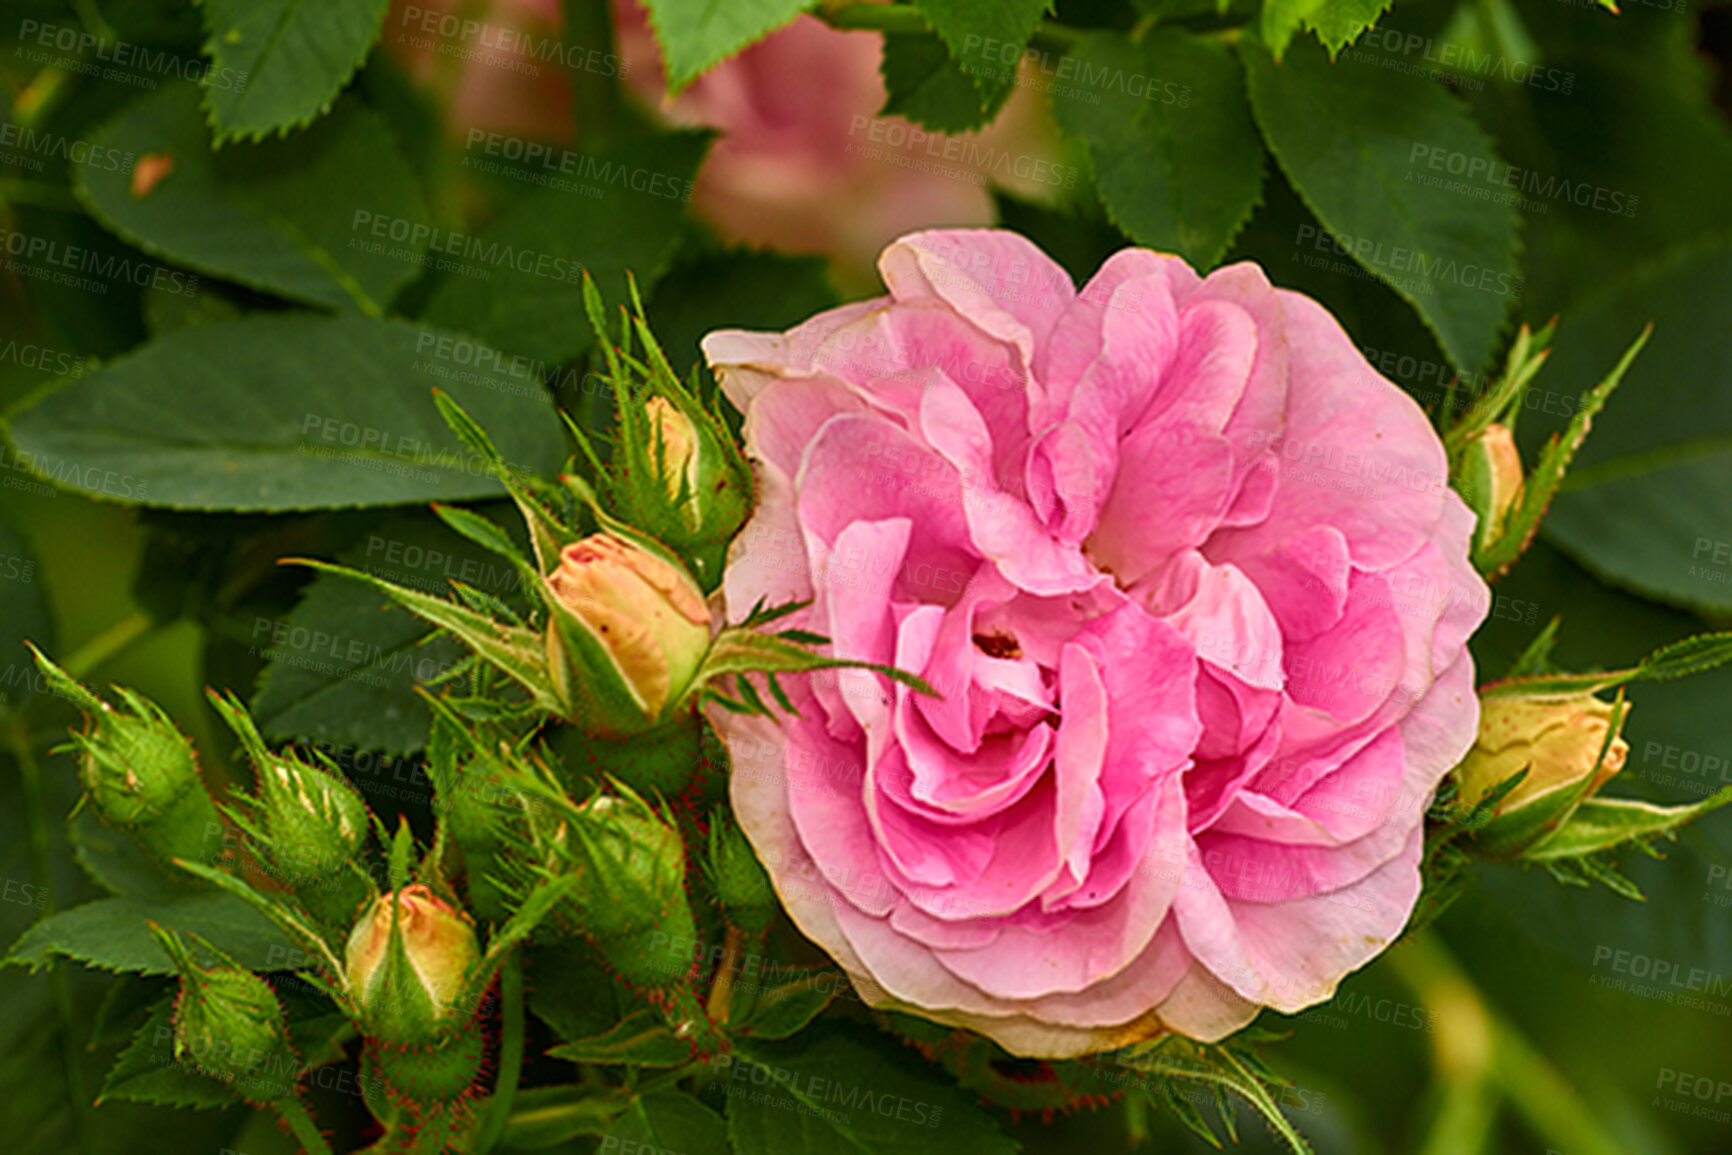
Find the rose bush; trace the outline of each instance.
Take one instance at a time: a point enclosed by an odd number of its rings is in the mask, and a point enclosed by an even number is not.
[[[1403,928],[1419,893],[1423,813],[1437,783],[1473,743],[1478,717],[1467,638],[1488,612],[1489,591],[1467,561],[1474,516],[1448,487],[1444,448],[1417,404],[1372,369],[1324,308],[1241,263],[1201,278],[1179,258],[1133,248],[1114,255],[1079,294],[1063,270],[1020,236],[988,230],[915,233],[892,244],[878,262],[889,295],[828,311],[786,333],[712,332],[704,352],[744,418],[759,504],[731,552],[722,592],[733,619],[763,600],[812,599],[800,617],[840,655],[920,673],[939,694],[926,697],[866,670],[814,675],[789,688],[799,714],[778,720],[714,713],[734,761],[732,804],[795,923],[848,970],[866,1002],[976,1029],[1022,1056],[1068,1057],[1173,1031],[1213,1041],[1248,1023],[1263,1006],[1290,1013],[1328,998],[1343,976],[1382,951]]]

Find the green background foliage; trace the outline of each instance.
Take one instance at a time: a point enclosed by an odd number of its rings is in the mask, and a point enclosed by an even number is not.
[[[239,900],[165,877],[87,814],[69,823],[79,788],[58,742],[75,713],[45,691],[22,643],[70,657],[92,683],[126,682],[158,700],[198,744],[212,789],[246,782],[201,687],[235,689],[272,739],[322,743],[380,814],[432,833],[420,682],[454,663],[459,651],[364,587],[277,564],[285,557],[327,557],[419,589],[457,577],[509,599],[514,577],[426,511],[434,499],[505,510],[501,492],[432,408],[435,386],[462,402],[511,462],[551,477],[571,449],[556,409],[591,427],[603,409],[581,275],[619,305],[631,273],[676,370],[693,367],[700,335],[719,326],[785,327],[840,298],[818,257],[732,248],[690,212],[691,185],[712,138],[653,128],[654,117],[578,74],[575,136],[547,141],[595,190],[577,196],[512,163],[474,172],[439,99],[376,45],[394,15],[358,0],[10,0],[0,6],[0,394],[0,830],[0,1132],[13,1152],[291,1152],[276,1123],[160,1058],[169,969],[139,913],[167,911],[245,964],[269,967],[288,946]],[[1083,178],[1040,204],[997,189],[998,214],[1084,278],[1125,243],[1181,253],[1202,271],[1242,259],[1325,303],[1376,367],[1435,413],[1454,378],[1478,393],[1519,324],[1561,323],[1516,431],[1528,461],[1648,322],[1655,335],[1598,421],[1534,548],[1502,583],[1475,655],[1493,677],[1555,616],[1563,621],[1556,660],[1573,669],[1628,665],[1658,645],[1732,619],[1732,134],[1721,70],[1732,53],[1732,13],[1686,0],[1628,0],[1620,14],[1565,0],[1060,0],[925,0],[882,6],[787,0],[648,0],[673,89],[809,9],[837,26],[883,33],[887,112],[952,133],[990,123],[1016,82],[982,46],[1020,51]],[[1381,961],[1347,980],[1333,1005],[1267,1026],[1292,1035],[1266,1049],[1285,1113],[1320,1152],[1691,1152],[1726,1149],[1732,1116],[1696,1116],[1697,1098],[1657,1088],[1667,1071],[1732,1086],[1732,814],[1718,812],[1628,871],[1648,900],[1559,886],[1541,872],[1487,867],[1437,927],[1433,954]],[[1117,1151],[1140,1135],[1164,1150],[1206,1150],[1181,1122],[1195,1107],[1117,1083],[1074,1111],[992,1107],[966,1077],[896,1039],[848,996],[757,1008],[733,1078],[712,1094],[654,1081],[669,1039],[633,1043],[629,1080],[574,1087],[569,1063],[545,1052],[620,1055],[613,983],[585,949],[531,953],[531,1056],[504,1149],[595,1150],[601,1135],[698,1153]],[[1687,803],[1732,780],[1731,670],[1634,688],[1625,794]],[[938,1124],[839,1126],[733,1093],[759,1067],[868,1085],[937,1113]],[[316,995],[284,995],[301,1058],[334,1057],[309,1084],[313,1112],[353,1149],[365,1124],[350,1038]],[[601,4],[567,0],[568,36],[607,27]],[[785,963],[823,963],[784,925],[767,948]],[[1253,1152],[1284,1147],[1242,1104],[1239,1138]],[[1689,978],[1632,989],[1631,959]],[[1461,1030],[1485,1023],[1489,1049],[1461,1067]],[[1005,1059],[997,1076],[1036,1073]]]

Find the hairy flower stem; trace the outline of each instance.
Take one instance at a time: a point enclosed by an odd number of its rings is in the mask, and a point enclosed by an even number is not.
[[[497,1143],[509,1119],[521,1071],[525,1032],[523,980],[520,953],[514,950],[502,967],[500,974],[500,991],[502,1031],[499,1058],[499,1068],[494,1091],[486,1109],[474,1148],[476,1155],[486,1155]]]
[[[332,1150],[314,1121],[299,1100],[289,1096],[272,1104],[273,1108],[308,1155],[332,1155]]]

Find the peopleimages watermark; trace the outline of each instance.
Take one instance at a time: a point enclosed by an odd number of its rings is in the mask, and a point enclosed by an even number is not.
[[[1567,95],[1574,91],[1575,73],[1448,41],[1440,41],[1415,33],[1405,33],[1392,29],[1374,27],[1367,30],[1359,41],[1340,55],[1346,59],[1388,67],[1397,60],[1408,65],[1403,71],[1422,73],[1430,77],[1449,80],[1476,91],[1484,89],[1482,78],[1490,77],[1548,92]],[[1417,53],[1419,62],[1406,60]]]
[[[1599,944],[1594,951],[1592,966],[1596,973],[1588,980],[1593,985],[1663,1002],[1688,1009],[1701,1009],[1720,1016],[1732,1016],[1732,1007],[1722,1000],[1732,992],[1732,976],[1695,967],[1687,967],[1675,961]],[[1697,991],[1712,998],[1697,997]],[[1613,973],[1599,973],[1603,967]]]
[[[54,158],[92,170],[126,173],[131,171],[136,159],[134,153],[45,130],[24,127],[8,122],[0,122],[0,161],[31,171],[44,172],[47,158]]]
[[[83,28],[22,18],[14,54],[33,64],[52,65],[73,73],[150,89],[157,88],[162,77],[169,76],[221,91],[245,92],[249,73],[198,58],[184,57],[169,50],[100,37]],[[93,60],[80,59],[88,54]]]
[[[58,240],[0,228],[0,266],[20,276],[105,295],[113,283],[129,283],[136,286],[186,296],[197,295],[199,276],[171,269],[153,261],[141,260],[116,252],[104,253],[92,247],[68,244]]]
[[[517,72],[532,77],[540,76],[540,64],[555,63],[565,69],[595,73],[605,77],[624,77],[629,71],[629,61],[612,53],[564,42],[560,38],[485,22],[415,5],[406,5],[400,18],[396,42],[410,48]],[[434,36],[446,41],[436,44]]]
[[[1421,295],[1430,295],[1438,284],[1450,283],[1520,300],[1525,284],[1525,279],[1490,267],[1445,256],[1430,256],[1419,250],[1402,246],[1393,246],[1372,238],[1335,234],[1311,224],[1300,224],[1296,233],[1295,246],[1301,249],[1309,243],[1318,253],[1352,258],[1362,266],[1373,266],[1385,272],[1378,279]],[[1346,274],[1373,277],[1371,273],[1352,265],[1342,267],[1340,262],[1328,263],[1328,257],[1310,257],[1295,253],[1293,260],[1301,260],[1308,265]],[[1406,273],[1418,274],[1414,277],[1399,275]]]
[[[1675,1113],[1685,1113],[1723,1123],[1732,1123],[1732,1111],[1721,1109],[1720,1104],[1732,1094],[1732,1081],[1705,1075],[1697,1075],[1662,1066],[1658,1072],[1655,1087],[1656,1095],[1651,1104]]]
[[[989,176],[1074,189],[1081,170],[1046,158],[988,145],[969,138],[930,132],[901,121],[855,114],[851,119],[846,153],[919,171],[928,171],[967,183],[984,184]]]
[[[1070,99],[1093,105],[1102,104],[1102,92],[1113,92],[1136,99],[1188,108],[1193,94],[1190,86],[1102,64],[1095,64],[1066,52],[1055,62],[1045,50],[973,34],[966,36],[960,60],[962,70],[972,76],[1042,92],[1056,98]]]
[[[5,478],[4,487],[49,495],[56,493],[52,486],[43,486],[41,482],[126,499],[141,500],[146,496],[149,486],[147,480],[99,466],[86,466],[70,460],[62,460],[46,463],[37,455],[0,445],[0,469],[20,475],[17,479]]]
[[[638,166],[631,166],[604,158],[506,134],[471,127],[466,136],[464,166],[481,172],[504,175],[523,181],[600,199],[609,185],[654,198],[689,202],[696,184],[691,179]]]
[[[584,267],[580,261],[455,231],[403,217],[356,209],[351,220],[351,231],[367,235],[349,238],[348,246],[365,253],[382,255],[483,280],[490,279],[493,268],[507,269],[560,282],[581,283]],[[387,240],[405,247],[386,249]]]
[[[1575,206],[1627,217],[1635,216],[1640,197],[1585,181],[1575,181],[1555,175],[1547,176],[1488,157],[1478,156],[1423,142],[1414,142],[1410,148],[1406,181],[1515,205],[1525,210],[1544,213],[1550,209],[1541,199],[1566,202]],[[1431,173],[1445,174],[1462,179],[1451,183]],[[1421,165],[1433,172],[1417,171]]]

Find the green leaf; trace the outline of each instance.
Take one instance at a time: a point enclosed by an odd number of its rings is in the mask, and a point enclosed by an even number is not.
[[[1373,25],[1393,5],[1393,0],[1325,0],[1319,5],[1310,5],[1310,12],[1304,19],[1305,26],[1313,31],[1327,48],[1332,58],[1347,44]]]
[[[1669,806],[1628,798],[1590,798],[1583,801],[1567,823],[1554,834],[1524,853],[1524,858],[1541,861],[1578,857],[1603,851],[1628,843],[1662,836],[1671,837],[1677,828],[1732,801],[1732,787],[1726,787],[1698,803]]]
[[[109,1071],[97,1099],[98,1103],[109,1100],[130,1101],[197,1110],[225,1108],[238,1101],[233,1092],[220,1081],[195,1072],[177,1060],[174,1053],[173,998],[164,998],[153,1007],[149,1017]]]
[[[1520,299],[1515,208],[1429,184],[1434,174],[1416,159],[1416,150],[1440,150],[1491,166],[1502,166],[1492,143],[1457,100],[1432,81],[1369,65],[1329,63],[1317,46],[1298,44],[1278,66],[1260,43],[1241,41],[1253,108],[1267,142],[1298,194],[1331,235],[1295,236],[1291,261],[1332,265],[1354,260],[1413,305],[1457,370],[1473,373],[1489,361],[1511,305]]]
[[[1260,26],[1262,39],[1270,48],[1276,60],[1281,60],[1293,36],[1308,19],[1331,0],[1264,0]]]
[[[66,957],[99,969],[150,974],[172,974],[172,965],[148,930],[148,920],[185,935],[196,935],[247,968],[262,970],[281,968],[287,959],[302,957],[287,937],[269,920],[244,901],[226,892],[198,891],[166,900],[125,897],[102,899],[48,916],[35,924],[13,945],[5,961],[37,969],[49,965],[55,957]]]
[[[213,61],[205,101],[220,142],[245,137],[256,138],[304,125],[329,109],[334,98],[358,68],[379,36],[389,0],[202,0],[206,51]]]
[[[639,1096],[603,1130],[603,1148],[610,1150],[691,1153],[728,1151],[727,1126],[721,1116],[689,1094],[674,1090],[660,1090]],[[618,1146],[608,1145],[607,1138],[618,1138]]]
[[[1656,322],[1654,334],[1583,445],[1541,530],[1599,577],[1639,593],[1713,616],[1732,613],[1732,349],[1724,338],[1732,319],[1732,247],[1720,246],[1690,253],[1641,271],[1562,320],[1554,353],[1535,391],[1594,379],[1617,357],[1618,341],[1626,342],[1649,320]]]
[[[1052,0],[913,0],[913,4],[979,89],[982,103],[996,107],[1014,85],[1016,62],[1005,64],[1001,58],[1014,52],[1017,60],[1038,26],[1043,15],[1052,8]]]
[[[782,1039],[793,1035],[810,1025],[840,991],[850,990],[849,980],[837,970],[815,970],[773,985],[756,985],[748,997],[741,997],[744,992],[736,993],[736,1010],[733,1017],[738,1034],[761,1039]],[[750,1009],[739,1010],[741,1004]]]
[[[36,474],[96,497],[184,509],[262,511],[415,503],[496,495],[501,488],[443,422],[430,394],[434,386],[449,392],[490,429],[508,458],[530,472],[555,473],[563,460],[563,433],[540,383],[511,373],[508,359],[475,343],[401,321],[270,315],[176,331],[39,399],[11,419],[11,438]]]
[[[1257,203],[1263,180],[1264,155],[1245,95],[1240,66],[1225,45],[1181,32],[1156,29],[1137,44],[1118,34],[1092,34],[1071,51],[1079,83],[1101,99],[1093,104],[1079,97],[1054,99],[1054,114],[1062,130],[1085,141],[1106,214],[1131,238],[1152,248],[1179,253],[1204,272],[1216,264]],[[1105,80],[1113,77],[1147,77],[1139,93]]]
[[[194,88],[176,85],[134,103],[94,134],[92,155],[129,155],[139,158],[131,166],[75,165],[75,192],[104,226],[149,253],[200,272],[305,303],[379,316],[396,291],[420,273],[422,255],[434,231],[413,175],[375,113],[347,101],[328,120],[287,140],[227,146],[213,154]],[[172,166],[145,190],[139,181],[143,166],[151,161]]]
[[[426,310],[429,320],[472,333],[506,351],[553,365],[586,353],[595,340],[583,307],[583,275],[587,270],[611,300],[626,301],[625,274],[631,272],[645,291],[662,275],[677,245],[683,210],[708,138],[700,133],[680,133],[630,142],[600,155],[579,157],[569,179],[597,195],[580,195],[561,187],[541,187],[518,200],[477,235],[459,239],[441,265],[457,266],[447,273]]]
[[[952,56],[942,40],[933,34],[885,34],[881,67],[887,98],[880,115],[904,117],[932,131],[948,133],[972,132],[990,121],[1010,96],[1011,86],[993,86],[991,95],[984,94],[978,82]],[[860,147],[871,147],[867,141],[859,141]]]
[[[77,860],[91,878],[112,893],[147,901],[168,900],[183,894],[197,885],[183,874],[173,873],[146,852],[128,835],[102,822],[91,809],[85,808],[67,822],[67,829]],[[221,844],[213,839],[213,847]]]
[[[436,636],[433,626],[366,586],[336,574],[320,574],[306,589],[299,603],[284,618],[254,617],[245,641],[269,657],[251,705],[262,731],[274,738],[295,738],[397,754],[420,749],[427,740],[431,720],[417,687],[447,671],[467,653],[455,640]],[[422,589],[436,591],[455,579],[503,596],[517,587],[517,577],[512,568],[470,545],[430,518],[419,514],[392,517],[338,557],[343,564]]]
[[[678,1067],[692,1060],[691,1044],[674,1036],[659,1013],[640,1009],[602,1035],[561,1044],[548,1050],[547,1055],[575,1063],[594,1063],[649,1067]]]
[[[54,644],[53,622],[43,579],[36,556],[30,544],[0,519],[0,673],[5,678],[0,683],[0,715],[8,713],[14,705],[28,699],[33,681],[34,664],[23,644],[32,641],[40,649],[51,650]]]
[[[784,1155],[789,1152],[820,1151],[851,1155],[942,1155],[963,1150],[975,1155],[1008,1155],[1018,1149],[971,1095],[922,1062],[916,1053],[864,1029],[848,1027],[804,1034],[789,1043],[739,1041],[731,1055],[720,1061],[717,1080],[709,1090],[728,1098],[728,1132],[736,1155]]]
[[[645,0],[649,19],[666,62],[670,94],[678,92],[704,71],[792,20],[815,5],[818,0]]]

